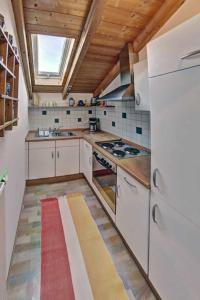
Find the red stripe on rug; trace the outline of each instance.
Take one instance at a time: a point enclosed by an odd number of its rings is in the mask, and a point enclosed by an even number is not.
[[[41,223],[42,227],[41,236],[41,300],[75,300],[68,256],[64,235],[62,223],[59,208],[58,201],[55,197],[51,199],[46,199],[41,201]]]

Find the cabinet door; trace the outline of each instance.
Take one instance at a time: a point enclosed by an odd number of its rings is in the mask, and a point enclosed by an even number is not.
[[[122,235],[146,273],[147,273],[148,269],[148,247],[149,225],[149,190],[143,186],[133,178],[124,172],[119,169],[117,181],[118,185],[118,192],[116,212],[116,224]]]
[[[200,290],[199,280],[200,276],[200,228],[191,223],[185,218],[169,206],[162,200],[155,200],[153,195],[151,199],[150,232],[150,243],[149,266],[149,277],[152,283],[163,300],[199,300]]]
[[[88,142],[84,141],[84,160],[85,168],[84,173],[87,179],[91,184],[92,180],[92,147]]]
[[[78,146],[74,146],[72,147],[56,147],[56,176],[61,176],[74,174],[78,174],[79,172],[79,148]]]
[[[200,65],[200,37],[199,33],[200,23],[200,16],[199,14],[190,19],[158,38],[150,42],[147,47],[148,56],[149,72],[149,76],[152,77],[172,72],[183,69],[190,68],[190,67]],[[200,9],[200,4],[198,0],[196,4]]]
[[[55,175],[55,148],[45,148],[39,149],[41,148],[30,149],[29,147],[29,179],[34,179],[43,178],[54,177]]]
[[[134,65],[134,76],[135,96],[135,109],[141,111],[148,111],[150,110],[149,99],[149,95],[148,68],[148,64],[146,59],[135,64]]]
[[[85,160],[84,145],[84,141],[82,138],[80,141],[80,173],[83,173],[84,175],[85,171]]]
[[[29,166],[29,157],[28,159],[29,155],[29,148],[28,144],[30,143],[26,142],[25,145],[25,179],[28,180],[29,178],[29,170],[28,172]]]

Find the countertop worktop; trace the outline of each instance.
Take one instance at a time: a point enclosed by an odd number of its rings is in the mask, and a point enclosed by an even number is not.
[[[151,156],[141,156],[132,158],[120,159],[116,158],[96,144],[96,142],[102,141],[115,140],[121,138],[117,136],[110,133],[99,131],[101,132],[91,133],[87,130],[68,130],[76,135],[75,136],[63,137],[47,137],[45,138],[37,137],[35,131],[29,131],[26,137],[26,142],[36,142],[43,141],[73,139],[78,139],[83,138],[99,151],[124,170],[150,190],[150,168]],[[135,146],[143,150],[143,147],[133,143],[126,140],[131,146]]]

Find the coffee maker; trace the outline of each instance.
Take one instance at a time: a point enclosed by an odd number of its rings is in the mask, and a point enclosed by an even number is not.
[[[97,130],[97,118],[89,118],[89,131],[92,132],[96,132]]]

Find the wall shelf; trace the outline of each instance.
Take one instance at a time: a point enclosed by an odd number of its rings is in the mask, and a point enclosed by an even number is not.
[[[18,122],[18,95],[19,73],[19,60],[17,55],[10,42],[8,37],[8,33],[4,32],[0,26],[0,137],[4,136],[6,130],[12,130],[14,125],[15,127]]]

